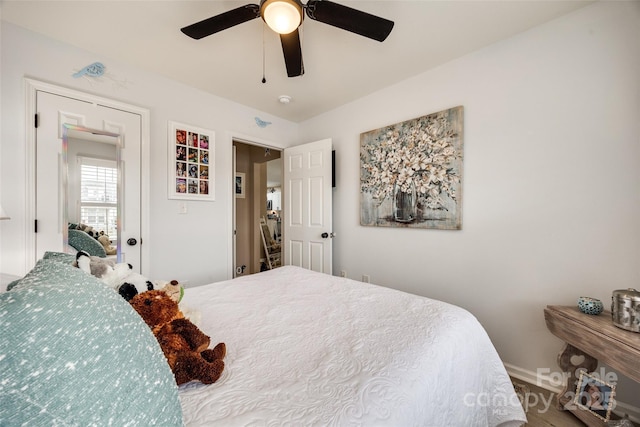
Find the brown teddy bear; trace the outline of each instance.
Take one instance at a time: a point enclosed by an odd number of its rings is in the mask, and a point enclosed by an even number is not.
[[[218,380],[224,369],[223,359],[226,354],[226,347],[224,343],[217,344],[213,349],[209,349],[210,337],[206,335],[189,320],[185,319],[176,302],[166,292],[158,290],[152,290],[135,295],[129,302],[151,328],[161,347],[178,384],[183,384],[193,380],[197,380],[205,384],[211,384]]]
[[[116,255],[117,253],[117,248],[112,246],[112,242],[109,237],[109,236],[105,234],[102,234],[97,237],[98,242],[100,242],[104,249],[107,255]]]

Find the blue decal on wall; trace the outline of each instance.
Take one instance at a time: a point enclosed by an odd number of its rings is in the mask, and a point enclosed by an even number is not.
[[[258,117],[256,115],[255,119],[256,123],[259,127],[264,128],[269,125],[273,123],[269,122],[267,122],[262,120]]]
[[[91,77],[99,77],[104,75],[106,66],[100,62],[95,62],[83,68],[79,71],[72,75],[75,78],[79,78],[84,76]]]

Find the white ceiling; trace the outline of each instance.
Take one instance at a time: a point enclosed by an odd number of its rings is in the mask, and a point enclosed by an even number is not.
[[[394,29],[385,42],[381,43],[306,18],[300,30],[305,71],[303,77],[287,78],[278,36],[267,29],[259,18],[196,41],[178,31],[182,27],[248,3],[253,0],[228,1],[146,0],[97,1],[4,0],[1,12],[2,19],[90,51],[108,68],[110,60],[122,61],[228,99],[291,121],[300,122],[500,40],[509,37],[591,3],[580,0],[561,1],[547,0],[534,1],[514,0],[487,1],[429,0],[395,1],[339,0],[333,1],[395,21]],[[279,95],[289,95],[293,100],[287,106],[278,102]],[[263,43],[266,81],[263,85]],[[78,68],[88,64],[74,64]]]

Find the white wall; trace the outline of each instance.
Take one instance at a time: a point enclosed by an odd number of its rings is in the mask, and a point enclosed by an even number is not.
[[[24,274],[26,188],[25,169],[27,163],[25,147],[25,101],[23,77],[29,77],[95,94],[147,108],[151,111],[150,166],[150,235],[144,242],[150,249],[151,266],[143,266],[143,273],[152,278],[177,279],[195,285],[230,278],[231,196],[231,137],[236,136],[284,147],[297,140],[297,125],[169,80],[49,39],[3,21],[1,31],[1,94],[2,122],[0,148],[0,194],[3,207],[13,219],[0,222],[0,272],[19,275]],[[172,120],[214,130],[216,139],[215,186],[216,202],[187,202],[187,215],[178,214],[178,201],[167,199],[167,120]],[[73,73],[96,61],[102,61],[107,66],[107,77],[97,81],[72,78]],[[255,123],[255,115],[274,124],[266,128],[259,128]]]
[[[344,269],[349,277],[359,280],[364,273],[375,283],[447,301],[468,308],[485,326],[504,361],[535,374],[538,367],[557,371],[556,356],[562,345],[546,328],[542,311],[547,304],[573,305],[580,294],[599,298],[608,306],[613,289],[640,287],[640,35],[640,2],[602,2],[481,50],[301,124],[301,140],[312,140],[332,136],[336,153],[337,187],[334,191],[334,273]],[[459,105],[465,106],[464,139],[463,230],[447,231],[362,227],[359,223],[359,133]],[[619,397],[640,407],[640,393],[626,391],[623,384]]]

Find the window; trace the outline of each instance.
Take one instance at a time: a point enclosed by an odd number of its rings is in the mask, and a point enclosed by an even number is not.
[[[117,185],[117,165],[115,161],[84,157],[80,157],[80,184],[80,222],[91,226],[98,231],[104,231],[114,242],[117,237],[117,206],[118,202]]]

